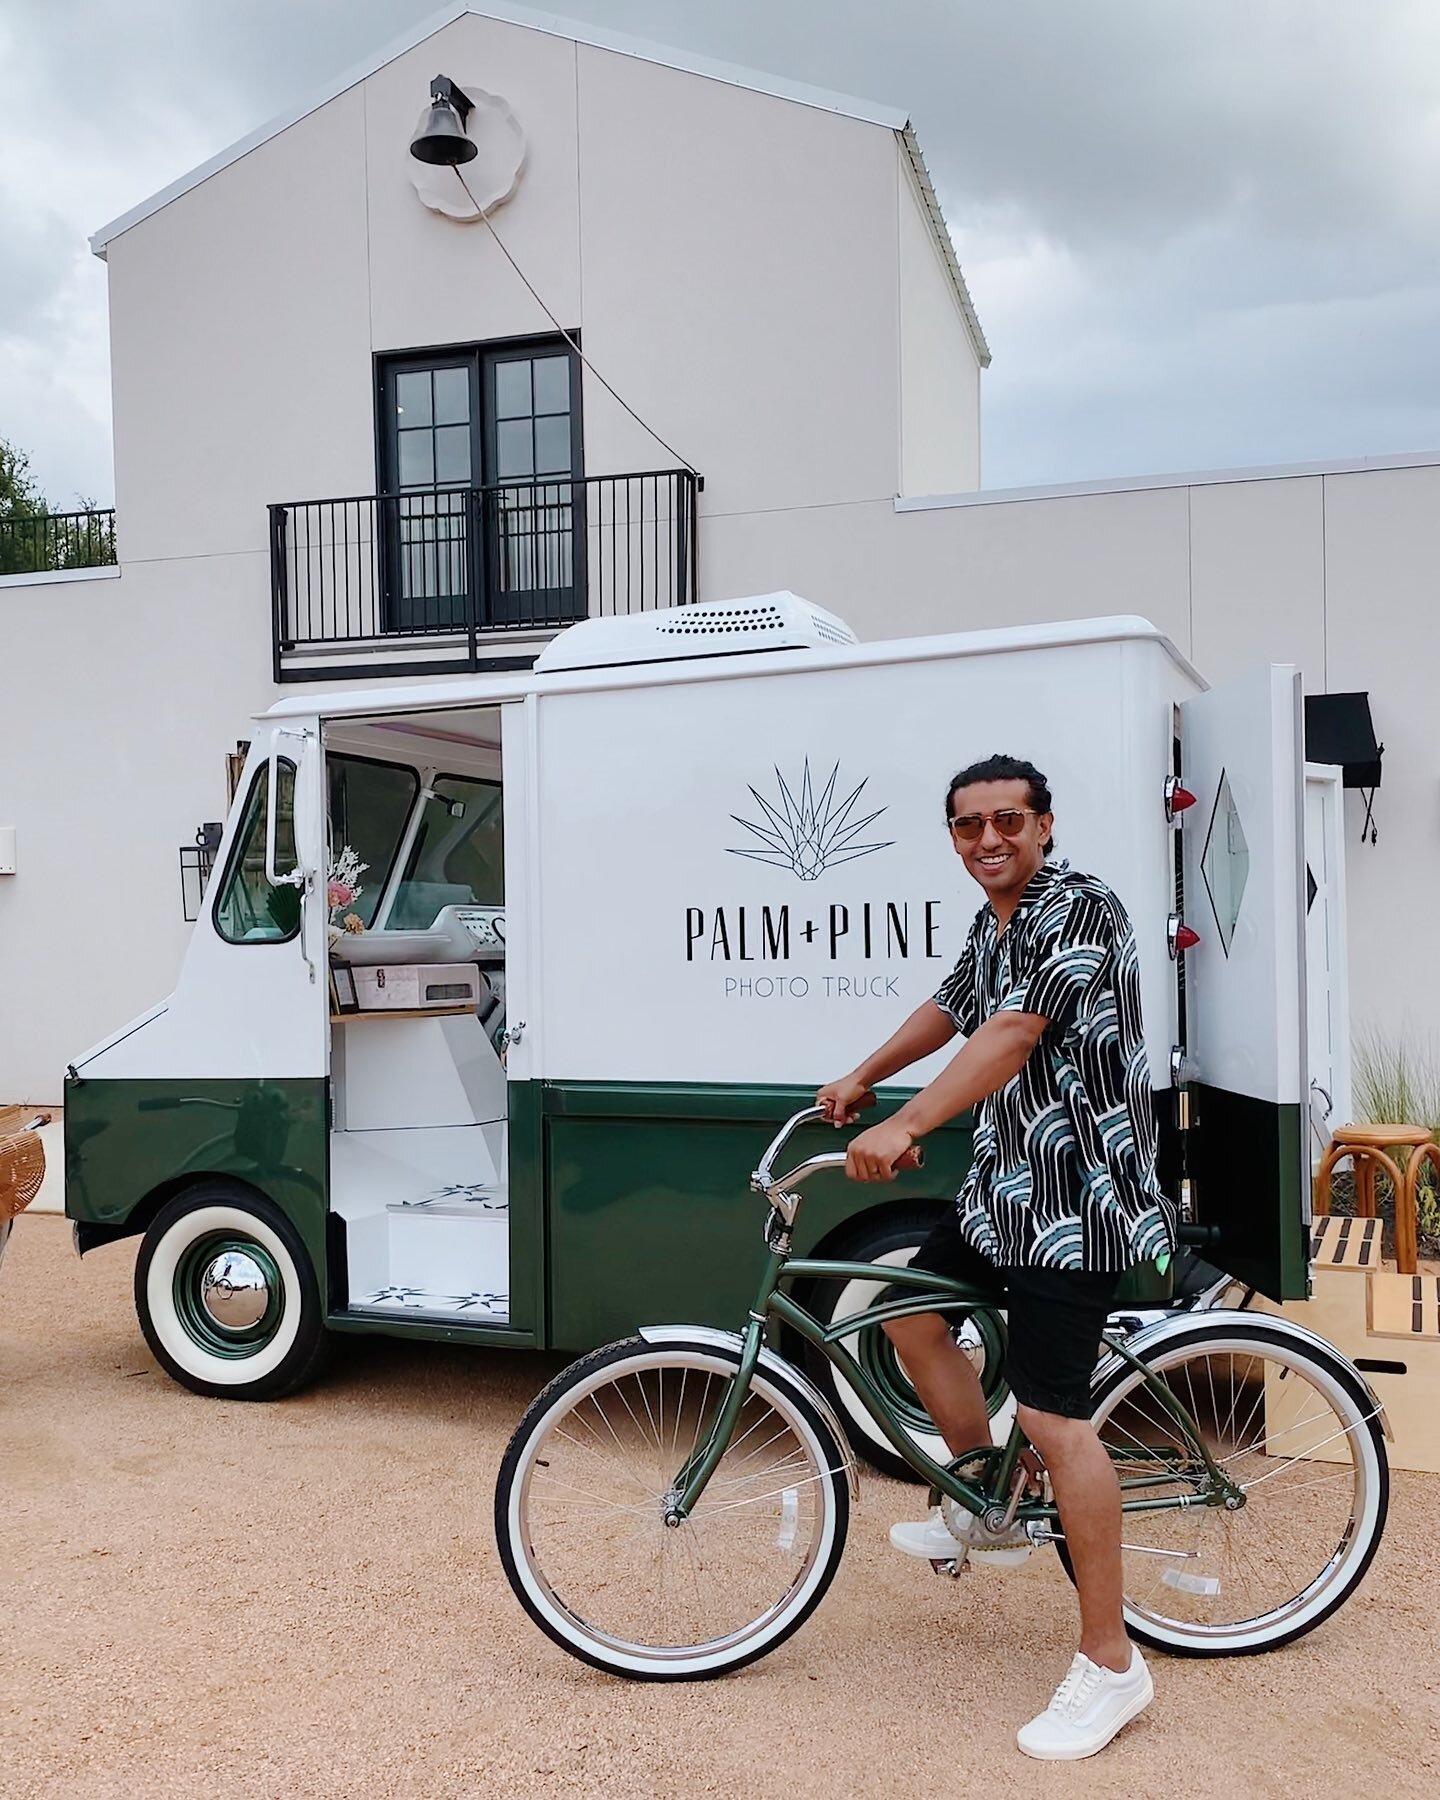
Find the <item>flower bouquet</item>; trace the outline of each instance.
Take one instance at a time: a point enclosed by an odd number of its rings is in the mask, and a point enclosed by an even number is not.
[[[356,913],[347,911],[364,891],[358,877],[367,870],[369,865],[361,861],[354,849],[347,845],[331,859],[327,879],[327,902],[329,910],[329,941],[332,946],[348,933],[357,934],[365,931],[364,923]]]

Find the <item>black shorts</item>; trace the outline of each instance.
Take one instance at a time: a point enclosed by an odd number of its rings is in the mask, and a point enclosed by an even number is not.
[[[1041,1412],[1088,1419],[1092,1410],[1090,1391],[1102,1332],[1122,1277],[1121,1273],[1076,1271],[1037,1267],[999,1267],[991,1263],[963,1234],[958,1217],[952,1210],[927,1235],[910,1265],[994,1291],[1008,1314],[1008,1342],[1004,1373],[1017,1402]]]

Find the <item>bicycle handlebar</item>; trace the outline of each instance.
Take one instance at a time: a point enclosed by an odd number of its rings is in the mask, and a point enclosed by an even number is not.
[[[778,1179],[772,1171],[775,1159],[794,1132],[803,1126],[830,1117],[823,1107],[815,1106],[799,1112],[786,1122],[767,1149],[752,1177],[752,1188],[775,1203],[777,1194],[808,1179],[812,1175],[825,1169],[844,1169],[847,1159],[845,1151],[822,1153],[806,1160]],[[924,1164],[923,1150],[916,1144],[893,1165],[896,1171],[922,1168]]]

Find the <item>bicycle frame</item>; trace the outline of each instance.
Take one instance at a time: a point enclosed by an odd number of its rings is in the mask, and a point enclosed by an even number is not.
[[[996,1527],[1058,1520],[1058,1508],[1047,1500],[1018,1500],[1017,1468],[1029,1441],[1017,1418],[1000,1450],[991,1486],[976,1486],[929,1456],[893,1421],[874,1382],[840,1340],[895,1319],[931,1312],[996,1310],[1003,1303],[994,1293],[931,1272],[887,1265],[791,1257],[790,1236],[799,1201],[798,1193],[784,1191],[820,1168],[842,1166],[844,1155],[816,1157],[776,1182],[769,1171],[775,1153],[798,1125],[823,1115],[815,1108],[792,1119],[773,1143],[751,1185],[771,1200],[772,1210],[766,1229],[767,1264],[744,1335],[739,1368],[707,1438],[676,1475],[667,1509],[667,1522],[677,1525],[690,1515],[729,1445],[749,1390],[770,1321],[787,1325],[831,1362],[850,1386],[874,1424],[899,1455],[938,1492]],[[1122,1480],[1122,1513],[1242,1503],[1244,1498],[1213,1459],[1193,1419],[1120,1337],[1106,1332],[1101,1344],[1141,1373],[1149,1392],[1185,1433],[1203,1461],[1204,1473],[1181,1474],[1168,1465],[1165,1474]],[[857,1280],[879,1280],[889,1288],[912,1289],[915,1293],[876,1304],[826,1327],[782,1289],[782,1284],[802,1280]],[[1124,1491],[1174,1485],[1185,1481],[1187,1493],[1126,1499]]]

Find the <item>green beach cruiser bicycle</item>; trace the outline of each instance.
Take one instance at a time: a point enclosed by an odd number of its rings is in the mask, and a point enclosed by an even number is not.
[[[1048,1481],[1036,1492],[1021,1458],[1028,1442],[1013,1421],[1003,1442],[943,1467],[894,1418],[856,1349],[888,1319],[939,1309],[952,1315],[993,1403],[1003,1364],[1004,1323],[996,1296],[909,1268],[791,1257],[800,1186],[818,1171],[844,1167],[844,1153],[818,1154],[777,1178],[773,1165],[794,1130],[823,1116],[818,1107],[795,1115],[772,1142],[750,1184],[768,1203],[765,1270],[744,1331],[668,1324],[596,1350],[567,1367],[531,1404],[509,1444],[498,1478],[494,1513],[502,1565],[524,1609],[546,1634],[583,1662],[623,1676],[660,1681],[715,1677],[758,1659],[796,1632],[822,1600],[842,1557],[857,1473],[833,1408],[805,1375],[766,1344],[767,1326],[781,1325],[835,1368],[903,1462],[930,1485],[952,1528],[974,1549],[1016,1542],[1016,1527],[1035,1545],[1051,1544],[1072,1573]],[[1338,1608],[1362,1580],[1383,1534],[1389,1493],[1383,1410],[1362,1376],[1331,1345],[1285,1318],[1216,1307],[1217,1290],[1189,1310],[1140,1308],[1111,1315],[1093,1381],[1093,1421],[1116,1466],[1123,1497],[1125,1610],[1130,1635],[1149,1646],[1194,1656],[1253,1654],[1278,1647],[1310,1631]],[[881,1281],[876,1303],[825,1327],[786,1291],[790,1283]],[[936,1569],[959,1575],[969,1551]]]

